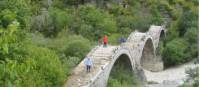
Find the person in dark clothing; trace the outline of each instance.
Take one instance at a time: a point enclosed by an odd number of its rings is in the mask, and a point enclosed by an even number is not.
[[[98,45],[100,46],[102,43],[101,38],[102,37],[98,36]]]
[[[122,37],[119,39],[120,44],[121,43],[125,43],[126,41],[126,39]]]

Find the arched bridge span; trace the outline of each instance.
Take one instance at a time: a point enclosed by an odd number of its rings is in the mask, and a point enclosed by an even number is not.
[[[165,35],[165,31],[164,27],[152,25],[147,32],[143,33],[136,31],[132,32],[129,36],[126,43],[124,43],[119,46],[109,46],[105,48],[101,46],[97,46],[91,50],[88,54],[89,57],[91,57],[94,65],[90,73],[86,73],[85,68],[85,67],[82,60],[78,65],[73,71],[69,77],[66,84],[66,87],[106,87],[107,85],[108,79],[111,73],[112,69],[116,64],[118,62],[122,62],[122,64],[127,64],[128,69],[134,72],[131,73],[134,73],[141,82],[145,82],[146,80],[143,69],[149,70],[152,71],[161,71],[163,68],[163,63],[161,58],[156,55],[156,48],[157,48],[159,44],[159,40]]]

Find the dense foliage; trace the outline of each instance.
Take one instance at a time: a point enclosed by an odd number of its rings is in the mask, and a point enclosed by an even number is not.
[[[110,0],[96,0],[96,3],[85,0],[1,0],[0,3],[0,86],[7,87],[58,87],[62,86],[73,68],[79,63],[93,46],[97,44],[98,39],[103,37],[106,34],[109,38],[109,44],[119,44],[118,39],[121,37],[127,37],[130,33],[136,29],[143,32],[148,30],[149,26],[153,24],[157,25],[161,25],[167,22],[166,28],[168,29],[166,37],[159,46],[159,55],[162,55],[165,65],[170,66],[186,62],[194,58],[198,58],[198,6],[199,0],[126,0],[122,0],[123,4]],[[116,85],[125,87],[125,85],[128,87],[132,85],[129,81],[133,80],[132,78],[125,82],[119,82],[123,80],[116,78],[111,78],[109,85],[116,87]],[[118,76],[128,79],[128,74],[122,74],[125,76]]]
[[[178,6],[174,7],[177,12],[181,12],[175,16],[177,18],[172,20],[167,33],[166,41],[166,47],[164,47],[164,52],[163,50],[162,56],[165,61],[164,61],[166,66],[170,66],[183,63],[195,58],[198,58],[198,20],[198,6],[194,4],[197,2],[187,1],[182,1],[177,2],[181,6],[177,7]],[[176,2],[173,2],[172,6],[177,4],[176,3]],[[180,4],[181,3],[183,4]]]

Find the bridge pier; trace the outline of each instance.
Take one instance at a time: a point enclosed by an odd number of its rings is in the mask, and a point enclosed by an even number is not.
[[[141,62],[141,66],[145,69],[147,69],[147,70],[155,72],[162,71],[164,68],[163,61],[162,63],[161,57],[157,56],[151,56],[154,58],[145,59],[141,60],[144,62]]]

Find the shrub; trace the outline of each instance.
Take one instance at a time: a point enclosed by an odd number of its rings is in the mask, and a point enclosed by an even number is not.
[[[118,28],[119,26],[118,32],[120,32],[121,28],[126,28],[124,27],[131,29],[129,30],[134,30],[135,28],[135,21],[134,23],[135,19],[133,16],[118,16],[116,20],[119,22],[117,22]],[[126,32],[125,30],[124,32]]]
[[[179,4],[181,5],[186,2],[183,0],[169,0],[167,1],[171,4]]]
[[[53,24],[53,20],[48,13],[49,12],[44,9],[46,11],[42,11],[40,15],[34,16],[31,18],[31,27],[32,29],[30,30],[34,31],[38,31],[42,33],[43,35],[47,37],[47,36],[51,36],[51,33],[53,33],[53,28],[54,30]]]
[[[182,36],[184,35],[188,28],[193,27],[198,27],[198,21],[194,19],[198,19],[198,17],[196,13],[190,10],[187,11],[184,11],[181,17],[179,24],[179,35]]]
[[[188,75],[190,79],[191,77],[194,82],[193,86],[196,87],[200,86],[199,85],[199,67],[195,67],[194,69],[188,69],[186,72]]]
[[[151,11],[152,15],[152,24],[157,25],[161,25],[163,22],[164,21],[162,17],[161,12],[159,12],[159,10],[155,8],[154,7]]]
[[[130,14],[130,12],[126,9],[119,5],[115,3],[113,3],[109,5],[107,9],[108,9],[109,13],[115,15],[115,16],[126,15]]]
[[[191,58],[198,58],[199,54],[198,55],[199,49],[198,51],[199,46],[198,43],[194,43],[196,44],[192,44],[190,45],[188,50],[187,50],[190,55]]]
[[[70,13],[71,12],[67,9],[65,10],[61,10],[56,8],[50,8],[49,10],[49,14],[51,17],[52,19],[53,17],[53,23],[55,30],[58,30],[58,32],[61,32],[63,28],[64,28],[70,25],[71,22],[73,21],[72,16]],[[56,33],[55,31],[54,33]]]
[[[20,28],[23,29],[29,29],[30,27],[29,25],[30,21],[29,19],[31,14],[32,14],[30,10],[31,6],[29,2],[30,1],[24,0],[16,1],[2,0],[1,1],[3,5],[1,6],[0,7],[0,11],[7,10],[11,10],[9,11],[13,12],[11,13],[17,17],[15,18],[20,24]],[[4,14],[5,13],[0,13],[0,14]]]
[[[187,51],[190,55],[191,58],[196,58],[198,55],[198,28],[192,27],[193,28],[188,28],[184,36],[182,37],[189,43]]]
[[[157,4],[157,0],[149,0],[147,1],[144,2],[149,6],[153,6],[151,5]]]
[[[115,65],[110,74],[110,76],[108,80],[108,87],[141,87],[139,80],[137,78],[132,71],[127,70],[127,66],[123,64],[117,64],[119,65]],[[119,74],[122,73],[124,74]]]
[[[190,68],[186,70],[186,72],[188,75],[186,76],[188,76],[185,83],[179,87],[199,87],[199,68],[197,67],[194,68]],[[191,81],[195,81],[192,83],[191,85]]]
[[[32,22],[31,26],[33,31],[38,31],[44,34],[44,36],[49,37],[53,37],[57,36],[57,34],[67,27],[68,26],[69,26],[73,19],[72,18],[71,14],[66,10],[62,10],[55,8],[52,7],[47,10],[42,11],[41,15],[35,16],[32,17]]]
[[[34,86],[41,87],[47,87],[45,86],[52,87],[60,87],[63,83],[65,75],[62,69],[61,63],[59,60],[58,56],[52,51],[45,48],[37,47],[33,45],[31,45],[23,44],[23,46],[17,45],[20,46],[16,48],[12,55],[6,56],[8,57],[5,62],[5,71],[2,72],[4,73],[1,79],[1,81],[5,82],[4,86],[8,86],[25,87],[36,87]]]
[[[123,82],[116,79],[109,79],[108,87],[133,87],[133,86],[133,85],[128,83],[125,81],[123,81]],[[141,87],[139,86],[134,86],[135,87]]]
[[[33,42],[35,44],[39,46],[40,46],[52,49],[53,50],[58,54],[61,60],[64,58],[64,59],[70,56],[73,57],[83,58],[87,52],[89,52],[90,49],[92,44],[91,43],[88,39],[84,38],[81,36],[70,34],[66,31],[61,31],[63,32],[59,33],[57,37],[53,39],[47,38],[45,38],[39,34],[32,34],[35,36],[30,38]]]
[[[164,63],[166,66],[170,66],[183,63],[187,61],[188,59],[189,61],[188,54],[189,53],[185,53],[185,52],[187,48],[187,42],[186,44],[185,40],[178,38],[176,39],[174,39],[166,44],[166,48],[165,46],[162,56]]]
[[[174,21],[175,20],[176,20],[181,16],[182,12],[180,9],[176,8],[174,8],[170,13],[170,14]]]
[[[63,67],[64,67],[63,70],[65,73],[65,75],[69,76],[71,73],[72,69],[74,69],[81,60],[81,58],[77,57],[73,57],[69,56],[61,59]]]
[[[82,32],[81,32],[78,29],[77,32],[79,31],[79,34],[83,35],[81,34],[84,33],[82,34],[87,34],[92,37],[94,38],[92,39],[97,39],[97,37],[103,35],[105,33],[109,33],[107,34],[111,33],[116,32],[117,28],[116,23],[111,15],[106,12],[104,12],[101,10],[91,5],[85,5],[87,6],[82,6],[78,8],[78,17],[80,17],[82,21],[83,25],[79,26],[84,28],[80,28]],[[87,29],[88,27],[88,31]]]
[[[190,28],[189,27],[184,35],[184,38],[190,43],[198,43],[198,29],[194,27]]]
[[[160,1],[158,6],[159,8],[163,8],[164,10],[169,12],[173,10],[172,6],[170,5],[169,4],[167,1]]]
[[[142,32],[143,32],[147,31],[151,24],[154,24],[152,22],[153,18],[151,14],[147,12],[145,14],[145,11],[142,11],[146,9],[139,9],[138,11],[138,9],[134,11],[136,12],[135,13],[131,13],[135,15],[131,15],[124,18],[126,19],[124,21],[128,20],[127,21],[127,25],[129,22],[129,26],[131,26],[130,29],[135,30],[137,29],[138,30]]]
[[[1,20],[2,24],[1,23],[2,27],[7,28],[7,26],[15,20],[16,20],[16,15],[17,17],[16,13],[14,13],[8,9],[4,9],[6,10],[1,11],[1,15],[0,16],[1,16]]]
[[[10,44],[14,44],[15,43],[19,40],[20,40],[17,35],[19,35],[18,33],[20,25],[21,24],[17,21],[16,16],[16,14],[7,9],[0,12],[1,15],[0,16],[0,57],[1,55],[0,60],[5,60],[4,56],[6,55],[10,55],[8,54],[11,53],[11,49]],[[21,36],[20,38],[22,38]]]
[[[120,34],[113,34],[111,35],[110,35],[108,39],[109,39],[109,43],[112,44],[116,44],[114,45],[119,44],[119,39],[123,36]],[[125,37],[124,36],[124,38],[125,38]]]
[[[173,40],[175,38],[179,37],[179,32],[178,34],[179,30],[178,32],[179,26],[179,20],[175,21],[172,21],[172,22],[168,30],[166,37],[167,42]]]
[[[90,44],[89,40],[82,38],[84,37],[79,36],[75,37],[77,36],[73,37],[72,37],[67,41],[71,41],[68,43],[68,45],[65,50],[65,55],[68,56],[73,56],[77,57],[82,58],[86,55],[85,54],[89,52],[91,44]]]
[[[134,29],[137,29],[141,32],[146,32],[149,28],[151,24],[152,20],[153,19],[149,16],[142,16],[144,17],[140,16],[139,17],[135,17],[135,20],[133,21],[134,23]]]
[[[199,3],[199,0],[193,0],[191,1],[195,4],[193,5],[197,5],[198,7]]]

